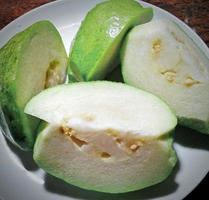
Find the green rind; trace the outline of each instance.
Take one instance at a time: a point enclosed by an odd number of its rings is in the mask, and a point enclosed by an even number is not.
[[[209,122],[206,122],[201,120],[188,118],[182,117],[178,117],[178,123],[181,124],[181,125],[192,129],[205,134],[209,134]]]
[[[18,59],[21,55],[21,52],[24,47],[25,43],[28,39],[24,32],[20,32],[12,38],[9,41],[5,46],[1,48],[0,53],[0,82],[1,88],[0,99],[1,107],[11,131],[13,137],[15,141],[20,144],[23,148],[27,150],[27,148],[31,149],[33,143],[33,139],[29,133],[23,129],[28,129],[28,127],[23,127],[22,123],[22,119],[26,120],[26,115],[20,110],[18,108],[16,100],[16,87],[15,83],[18,66]],[[25,136],[21,133],[24,132]],[[28,145],[24,145],[25,142]]]
[[[118,56],[118,51],[122,41],[127,31],[136,25],[150,21],[152,19],[153,13],[151,8],[142,8],[140,4],[135,1],[131,0],[114,0],[110,1],[106,1],[98,5],[89,12],[85,18],[77,34],[73,44],[69,58],[69,66],[68,64],[69,75],[71,71],[75,71],[79,72],[82,79],[87,81],[94,80],[103,79],[107,73],[113,69],[115,65],[119,62]]]
[[[8,41],[0,50],[0,105],[4,114],[6,120],[10,130],[11,136],[17,144],[20,147],[24,150],[32,150],[35,139],[35,132],[37,127],[39,123],[39,120],[35,118],[24,113],[24,105],[18,105],[17,98],[17,87],[16,83],[18,71],[18,69],[22,66],[20,65],[22,53],[34,36],[44,29],[51,33],[57,41],[62,41],[62,40],[58,32],[52,23],[48,21],[40,21],[35,23],[23,31],[17,34]]]

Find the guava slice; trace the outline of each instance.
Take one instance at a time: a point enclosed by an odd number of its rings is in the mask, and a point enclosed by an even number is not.
[[[180,124],[196,130],[203,133],[209,133],[209,60],[193,41],[178,25],[171,21],[165,20],[156,20],[140,26],[135,27],[128,35],[121,54],[122,66],[122,72],[124,80],[128,84],[148,91],[160,97],[169,104],[178,117],[178,119]]]
[[[53,24],[48,21],[39,21],[13,37],[0,49],[0,84],[1,86],[0,91],[1,123],[4,134],[8,139],[21,148],[25,150],[30,150],[33,146],[35,138],[35,131],[39,122],[40,121],[24,113],[24,108],[27,102],[35,95],[44,89],[61,83],[65,80],[67,64],[67,56],[61,37]]]
[[[120,47],[122,41],[126,33],[134,26],[151,20],[153,13],[151,8],[143,8],[138,2],[131,0],[108,0],[97,5],[92,9],[88,13],[83,21],[75,38],[72,46],[69,58],[69,67],[68,65],[69,80],[71,80],[73,73],[74,75],[73,81],[75,79],[79,81],[85,81],[103,79],[107,73],[115,67],[119,61],[118,51]]]
[[[39,118],[47,122],[48,126],[42,130],[37,139],[34,148],[34,159],[38,165],[50,174],[55,176],[69,183],[85,189],[111,193],[121,193],[141,189],[153,185],[162,181],[169,175],[176,163],[176,155],[172,145],[172,133],[177,123],[177,119],[166,104],[158,98],[151,94],[126,85],[121,83],[102,81],[97,82],[75,83],[67,85],[57,86],[53,88],[45,90],[33,98],[27,105],[25,109],[26,113]]]

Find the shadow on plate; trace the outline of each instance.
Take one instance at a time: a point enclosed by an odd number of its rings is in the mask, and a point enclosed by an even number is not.
[[[209,150],[209,135],[203,134],[198,132],[191,129],[180,126],[179,125],[176,129],[176,131],[174,137],[174,141],[179,144],[183,146],[189,147],[192,148],[207,150]]]
[[[66,183],[61,180],[54,177],[48,174],[45,175],[45,187],[47,191],[61,195],[62,195],[73,198],[89,200],[140,200],[145,200],[147,199],[160,197],[168,195],[176,191],[178,187],[178,185],[175,181],[175,177],[180,167],[180,164],[178,163],[173,172],[165,181],[161,183],[142,190],[131,192],[120,194],[111,194],[96,192],[86,190],[82,189],[79,188]]]
[[[121,67],[119,64],[114,70],[109,73],[105,79],[105,80],[109,81],[118,82],[124,82],[123,79],[121,68]]]
[[[23,151],[15,146],[9,141],[5,138],[6,141],[8,146],[13,153],[17,156],[23,165],[26,170],[31,171],[35,171],[39,169],[39,168],[36,164],[33,159],[33,155],[32,152],[29,152]]]

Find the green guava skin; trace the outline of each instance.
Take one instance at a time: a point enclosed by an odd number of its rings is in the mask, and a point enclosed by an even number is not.
[[[68,72],[71,78],[73,72],[76,80],[81,81],[100,80],[104,78],[108,72],[112,71],[115,66],[119,63],[119,56],[118,52],[124,37],[129,30],[133,27],[139,24],[145,23],[151,20],[153,16],[153,12],[151,8],[143,8],[138,2],[131,0],[112,0],[110,1],[106,1],[97,5],[93,9],[89,11],[82,23],[78,32],[73,42],[69,58],[68,67]]]
[[[18,77],[18,71],[22,68],[21,63],[24,59],[22,55],[24,54],[26,48],[30,45],[33,38],[43,31],[50,33],[50,34],[58,44],[62,40],[58,32],[52,23],[48,21],[40,21],[35,23],[21,32],[12,37],[0,50],[0,107],[2,110],[10,131],[12,139],[16,142],[14,144],[23,150],[27,151],[32,150],[35,141],[36,135],[36,130],[39,124],[40,120],[28,115],[24,113],[24,108],[28,100],[24,99],[17,91],[18,85],[17,81],[21,82]],[[33,77],[33,74],[26,74],[22,77],[22,81],[24,84],[24,76],[29,76]],[[34,54],[34,63],[37,56]],[[17,102],[21,101],[22,103]]]

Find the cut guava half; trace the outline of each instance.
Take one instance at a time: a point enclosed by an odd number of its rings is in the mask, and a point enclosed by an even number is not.
[[[25,150],[30,150],[33,146],[35,138],[35,131],[40,121],[24,113],[24,108],[27,102],[35,95],[44,89],[65,82],[67,63],[67,55],[61,38],[57,30],[53,24],[48,21],[39,21],[13,37],[0,49],[0,91],[1,123],[3,128],[4,135],[17,146]]]
[[[25,109],[26,113],[39,118],[49,123],[39,134],[34,147],[34,159],[37,164],[47,172],[69,183],[85,189],[111,193],[120,193],[132,191],[144,188],[153,185],[162,181],[169,175],[176,163],[176,155],[172,145],[172,133],[177,123],[177,119],[168,106],[158,98],[149,93],[124,84],[104,81],[97,82],[75,83],[67,85],[58,86],[46,90],[31,99]]]
[[[133,0],[109,0],[98,4],[88,12],[80,27],[72,44],[71,51],[69,57],[69,61],[68,72],[70,81],[75,79],[79,81],[83,80],[85,81],[103,79],[109,71],[110,71],[118,64],[119,60],[119,49],[125,35],[130,29],[136,25],[150,21],[153,15],[152,8],[144,8],[137,2]]]
[[[121,53],[122,67],[122,72],[124,80],[127,84],[146,90],[160,97],[173,109],[177,116],[180,124],[196,130],[203,133],[209,133],[209,60],[205,54],[201,51],[195,43],[178,25],[171,21],[165,20],[157,20],[136,27],[128,34]]]

